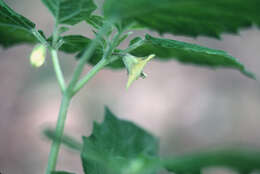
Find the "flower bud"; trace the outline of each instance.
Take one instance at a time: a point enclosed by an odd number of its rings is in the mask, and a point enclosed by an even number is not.
[[[33,48],[30,58],[30,62],[32,66],[37,68],[43,65],[45,61],[46,55],[46,50],[47,50],[45,46],[42,44],[38,44]]]

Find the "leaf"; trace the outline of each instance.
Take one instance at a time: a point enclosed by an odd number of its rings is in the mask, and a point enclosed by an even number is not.
[[[97,7],[92,0],[42,0],[42,1],[45,5],[51,12],[59,24],[63,24],[74,25],[84,20],[89,17],[94,10],[96,10]]]
[[[104,6],[104,13],[106,17],[112,17],[117,18],[124,23],[136,22],[143,26],[159,32],[160,33],[171,33],[177,35],[182,35],[195,37],[201,35],[212,37],[219,38],[221,33],[226,32],[233,33],[237,33],[239,29],[249,27],[253,24],[260,26],[260,12],[259,8],[260,4],[260,0],[182,0],[119,0],[106,0]]]
[[[3,0],[0,0],[0,45],[1,45],[6,48],[12,46],[16,44],[25,43],[35,43],[38,41],[37,40],[32,33],[32,29],[36,28],[35,27],[35,24],[26,18],[19,14],[14,11],[9,7],[7,5]]]
[[[96,29],[99,29],[103,26],[104,22],[104,18],[100,16],[96,15],[93,15],[89,16],[87,19],[86,17],[86,22]]]
[[[197,65],[212,68],[230,68],[239,70],[243,74],[251,78],[255,78],[253,74],[245,69],[245,67],[235,58],[229,55],[224,51],[212,49],[194,44],[187,43],[174,40],[158,38],[153,37],[147,34],[143,43],[141,46],[131,52],[133,55],[142,57],[151,54],[155,54],[160,60],[164,60],[175,59],[182,63],[189,64]],[[138,40],[137,37],[134,41]]]
[[[79,59],[91,41],[92,40],[88,38],[80,35],[70,35],[62,37],[63,42],[64,42],[60,49],[62,51],[69,54],[77,54],[76,58]],[[98,46],[97,46],[96,50],[88,62],[89,64],[94,65],[98,63],[101,59],[103,54],[103,49],[101,45],[100,45]],[[124,67],[124,65],[121,59],[119,59],[108,65],[108,67],[116,69],[116,68],[120,68]],[[51,38],[48,40],[51,41]]]
[[[82,154],[82,162],[85,174],[97,174],[118,173],[116,174],[124,173],[128,174],[147,173],[154,173],[158,166],[158,157],[157,159],[158,151],[158,140],[153,136],[141,128],[132,123],[128,121],[121,120],[115,117],[116,116],[107,109],[106,108],[105,118],[104,122],[100,124],[96,123],[94,125],[93,131],[90,137],[83,137],[83,142],[84,142]]]
[[[91,39],[88,38],[80,35],[69,35],[61,38],[64,43],[63,44],[60,48],[60,50],[66,53],[71,54],[77,54],[76,58],[79,59],[85,50],[91,42]],[[103,50],[101,45],[97,46],[96,50],[90,59],[88,63],[92,64],[93,65],[97,63],[102,57],[103,53]]]
[[[203,168],[208,167],[218,167],[220,166],[232,168],[240,172],[241,173],[250,173],[254,170],[260,169],[260,162],[259,151],[254,151],[254,150],[231,148],[233,149],[224,149],[212,150],[179,156],[173,158],[169,160],[165,160],[165,167],[170,171],[176,173],[199,173]]]

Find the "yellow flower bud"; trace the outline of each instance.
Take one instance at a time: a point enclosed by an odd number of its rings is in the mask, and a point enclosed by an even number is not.
[[[42,44],[38,44],[33,48],[30,58],[30,62],[32,66],[37,68],[43,65],[45,61],[46,55],[46,50],[47,50],[45,46]]]
[[[152,59],[156,55],[152,54],[146,57],[141,57],[139,58],[134,56],[130,54],[126,54],[123,58],[123,61],[126,67],[128,74],[128,81],[126,86],[127,90],[131,84],[140,77],[145,78],[146,76],[146,74],[142,72],[145,65],[146,65],[148,61]]]

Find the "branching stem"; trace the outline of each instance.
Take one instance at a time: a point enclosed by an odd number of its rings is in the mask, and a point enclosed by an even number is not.
[[[64,131],[65,122],[69,105],[72,98],[94,75],[109,63],[109,58],[112,54],[115,47],[115,43],[117,42],[120,37],[120,33],[116,34],[116,36],[112,39],[111,43],[105,51],[102,59],[80,80],[79,79],[82,72],[85,64],[88,59],[90,59],[103,35],[107,33],[110,24],[105,24],[100,30],[95,39],[91,43],[86,50],[82,56],[75,70],[72,78],[68,86],[66,86],[63,74],[60,65],[56,46],[58,39],[58,35],[57,26],[55,27],[52,46],[48,46],[52,56],[53,64],[57,79],[63,95],[56,127],[55,133],[58,139],[61,139]],[[56,166],[60,147],[61,141],[53,141],[52,143],[51,150],[49,156],[47,169],[45,174],[51,174],[51,172],[56,170]],[[38,35],[38,36],[41,43],[48,44],[48,42],[41,41],[44,38]],[[37,31],[36,34],[37,36]]]

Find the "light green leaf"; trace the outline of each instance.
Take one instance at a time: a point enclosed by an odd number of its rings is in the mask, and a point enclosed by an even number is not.
[[[9,47],[16,44],[27,43],[35,43],[38,41],[37,40],[32,33],[32,29],[36,28],[35,27],[35,24],[26,18],[19,14],[14,11],[9,7],[7,5],[3,0],[0,0],[0,44],[4,47]]]
[[[78,23],[84,20],[90,16],[93,11],[97,8],[93,1],[91,0],[42,0],[42,1],[51,12],[59,24],[64,24],[73,25]]]
[[[137,22],[145,27],[158,31],[160,33],[171,33],[177,35],[193,36],[194,37],[202,35],[219,38],[222,32],[237,33],[238,29],[249,27],[253,24],[260,26],[260,0],[119,0],[106,0],[104,6],[104,13],[106,17],[111,17],[118,18],[122,23]]]
[[[155,54],[160,60],[164,60],[175,59],[183,63],[197,65],[212,68],[229,68],[236,69],[248,77],[255,78],[253,74],[245,69],[245,67],[235,58],[229,55],[224,51],[212,49],[194,44],[187,43],[174,40],[158,38],[153,37],[147,34],[144,41],[142,45],[131,52],[131,54],[138,56],[146,56],[150,54]],[[134,39],[135,41],[139,39]]]
[[[158,166],[158,140],[153,136],[141,128],[134,124],[128,121],[121,120],[115,117],[116,116],[107,109],[106,108],[105,118],[104,122],[100,124],[95,123],[94,125],[93,132],[90,137],[83,137],[84,144],[82,154],[82,162],[85,174],[106,174],[110,173],[125,174],[154,173]],[[97,158],[92,158],[95,156]]]

